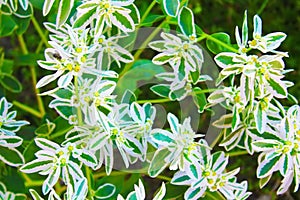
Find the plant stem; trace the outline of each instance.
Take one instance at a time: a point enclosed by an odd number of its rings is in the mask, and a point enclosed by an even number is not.
[[[81,124],[82,126],[83,121],[82,114],[80,106],[78,106],[77,109],[77,117],[79,127]],[[79,102],[80,95],[79,97],[79,94],[78,81],[78,77],[76,76],[75,75],[74,80],[75,90],[76,96]]]
[[[148,15],[153,7],[155,6],[156,2],[156,0],[153,0],[152,2],[144,13],[140,21],[140,24],[137,26],[140,27],[141,25]]]
[[[48,41],[39,24],[33,14],[31,17],[32,22],[34,27],[38,33],[41,39],[46,46],[46,47],[50,47],[48,43]]]
[[[27,112],[39,118],[42,118],[42,116],[39,111],[36,110],[31,107],[21,103],[17,101],[13,101],[12,103],[14,103],[12,104]]]
[[[89,167],[85,165],[86,176],[87,180],[88,190],[88,197],[87,195],[88,199],[92,199],[93,190],[92,188],[92,184],[90,176],[90,171]]]
[[[258,15],[260,15],[263,11],[268,3],[268,0],[264,0],[264,1],[261,6],[257,12]]]
[[[156,175],[156,178],[169,182],[171,182],[172,178],[162,175],[158,175],[157,177]]]
[[[230,152],[225,154],[230,157],[231,157],[243,155],[247,155],[249,153],[246,151],[237,151],[235,152]]]
[[[57,132],[54,134],[49,136],[49,140],[50,138],[51,140],[55,138],[59,137],[63,135],[69,131],[73,129],[73,126],[71,126],[67,128]]]
[[[219,142],[219,140],[223,137],[224,131],[221,131],[214,141],[211,143],[210,148],[213,149],[215,145]]]
[[[44,180],[39,180],[35,181],[25,182],[25,186],[28,187],[33,187],[42,186],[44,182]]]
[[[41,116],[43,116],[45,115],[45,111],[42,99],[39,95],[39,89],[36,88],[37,79],[36,78],[36,73],[35,66],[29,66],[32,80],[32,84],[33,84],[36,96],[38,106],[40,113]],[[23,36],[24,35],[17,35],[18,40],[20,44],[21,49],[24,55],[27,55],[29,53],[25,42]]]

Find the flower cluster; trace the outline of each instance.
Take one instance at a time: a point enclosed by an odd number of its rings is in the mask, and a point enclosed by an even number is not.
[[[242,38],[240,38],[239,30],[236,27],[236,38],[239,49],[237,53],[229,52],[225,52],[218,54],[215,58],[216,63],[222,68],[217,81],[217,84],[228,78],[232,79],[229,86],[221,86],[207,98],[209,102],[208,107],[221,103],[226,109],[231,111],[231,113],[224,115],[213,124],[222,129],[223,141],[219,144],[229,151],[236,147],[246,149],[249,154],[256,152],[261,152],[258,160],[257,177],[261,179],[260,184],[261,187],[265,186],[269,181],[273,173],[277,171],[284,177],[281,186],[277,189],[277,194],[282,194],[286,192],[291,184],[294,177],[295,183],[295,193],[298,189],[299,185],[299,130],[300,110],[298,105],[293,106],[286,110],[277,99],[292,97],[286,90],[294,84],[283,79],[286,73],[291,70],[286,70],[283,58],[287,57],[287,53],[276,50],[287,36],[281,32],[272,33],[262,36],[262,21],[259,16],[255,15],[253,19],[254,23],[253,40],[248,40],[247,16],[245,12],[242,33]],[[253,49],[260,51],[260,54],[249,55],[248,52]]]
[[[203,138],[198,141],[195,140],[203,135],[197,134],[192,130],[190,123],[190,118],[186,118],[182,125],[174,115],[169,113],[168,115],[168,119],[170,126],[172,132],[160,129],[153,129],[151,133],[152,141],[158,146],[158,150],[155,153],[149,167],[149,175],[155,177],[165,169],[169,165],[170,170],[178,170],[172,179],[171,183],[177,185],[189,185],[190,187],[185,193],[184,199],[198,199],[204,196],[205,191],[210,191],[212,192],[219,191],[228,199],[237,199],[235,198],[245,199],[252,193],[246,192],[247,188],[247,182],[237,183],[235,175],[239,172],[239,168],[229,172],[226,172],[226,166],[228,163],[228,156],[225,156],[224,152],[218,152],[211,154],[210,149],[207,143]]]
[[[283,59],[287,54],[283,52],[275,51],[286,37],[284,33],[280,32],[272,33],[262,37],[262,22],[258,15],[254,15],[254,23],[253,40],[249,41],[248,38],[247,15],[245,12],[241,39],[238,28],[236,28],[236,38],[239,49],[237,53],[229,52],[222,52],[215,57],[216,63],[222,68],[217,81],[217,85],[227,78],[231,80],[229,86],[220,86],[218,90],[212,93],[208,98],[209,103],[206,107],[221,103],[227,109],[232,112],[224,116],[214,124],[220,128],[224,128],[224,138],[221,145],[230,150],[237,146],[245,149],[251,154],[253,154],[252,142],[254,138],[251,135],[251,130],[255,129],[262,134],[268,129],[269,120],[280,118],[277,99],[286,98],[288,95],[287,88],[293,85],[291,82],[283,80],[284,75],[290,71],[284,69],[285,65]],[[247,52],[253,49],[261,51],[262,55],[252,55]]]
[[[197,40],[194,36],[188,37],[184,35],[178,35],[178,36],[168,33],[162,33],[161,36],[164,40],[154,41],[149,44],[151,48],[159,52],[161,52],[152,59],[153,63],[158,65],[169,64],[173,71],[171,72],[165,72],[157,75],[157,77],[171,83],[165,84],[160,84],[151,88],[157,94],[161,96],[166,96],[172,100],[181,100],[187,96],[192,90],[192,84],[195,85],[200,82],[205,81],[205,76],[200,75],[203,62],[203,54],[201,48],[196,44]],[[160,91],[162,87],[169,91],[167,95],[163,95]]]
[[[289,108],[286,112],[281,120],[275,121],[271,124],[269,129],[267,130],[267,134],[264,134],[257,138],[257,140],[253,143],[255,151],[261,152],[258,160],[259,164],[257,171],[257,177],[265,180],[261,186],[262,188],[269,181],[271,177],[274,172],[279,171],[284,178],[281,185],[277,190],[277,194],[281,194],[285,193],[291,184],[294,178],[295,183],[295,187],[294,191],[296,192],[299,187],[299,171],[300,167],[299,163],[300,153],[300,107],[296,105]]]
[[[42,149],[35,153],[36,159],[23,165],[20,170],[25,173],[33,173],[38,172],[42,175],[47,175],[47,177],[43,184],[42,189],[44,195],[48,194],[61,176],[63,181],[67,185],[73,185],[85,177],[78,162],[81,162],[87,166],[91,167],[95,167],[97,164],[97,160],[95,156],[84,149],[79,149],[73,144],[69,143],[65,146],[61,147],[57,144],[51,141],[41,138],[36,138],[35,141],[36,145]],[[73,190],[76,188],[72,188]]]

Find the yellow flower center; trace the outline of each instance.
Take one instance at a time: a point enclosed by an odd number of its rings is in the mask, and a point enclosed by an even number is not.
[[[78,65],[76,65],[74,69],[75,72],[79,72],[80,70],[80,66]]]
[[[209,179],[206,181],[210,184],[213,184],[214,183],[213,179]]]
[[[82,48],[79,47],[75,49],[76,53],[82,53]]]
[[[61,161],[60,161],[62,166],[65,166],[66,164],[66,159],[64,158],[62,158]]]
[[[71,151],[69,152],[73,151],[74,147],[70,145],[68,148],[68,151]]]
[[[98,41],[98,43],[102,44],[104,41],[104,39],[103,38],[99,38]]]
[[[86,56],[82,56],[81,58],[81,62],[84,63],[85,63],[87,59]]]
[[[189,48],[189,44],[184,44],[183,47],[184,50],[188,50]]]
[[[65,153],[63,151],[59,151],[58,154],[60,156],[61,156]]]
[[[197,38],[193,35],[192,35],[188,38],[192,41],[193,41]]]
[[[73,67],[71,63],[68,63],[66,66],[66,68],[70,71],[72,71]]]
[[[256,46],[257,45],[257,41],[255,40],[253,40],[250,42],[250,46]]]

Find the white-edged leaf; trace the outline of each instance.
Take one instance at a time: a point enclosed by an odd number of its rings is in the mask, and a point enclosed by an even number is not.
[[[116,191],[116,187],[112,184],[110,183],[106,183],[98,187],[96,191],[95,192],[95,197],[99,199],[107,199],[114,195]]]
[[[168,15],[172,17],[176,17],[178,13],[180,6],[180,1],[178,0],[163,0],[162,5],[163,3],[163,7],[165,11]]]
[[[42,138],[35,138],[35,141],[36,145],[42,149],[51,151],[55,151],[61,147],[57,144],[49,140]]]
[[[53,162],[52,160],[34,160],[32,161],[28,163],[27,163],[20,168],[20,172],[21,171],[24,173],[35,173],[41,171],[42,171],[49,168],[49,166],[51,166]]]

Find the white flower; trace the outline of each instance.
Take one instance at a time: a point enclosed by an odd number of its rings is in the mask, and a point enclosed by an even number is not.
[[[102,34],[103,30],[108,27],[109,29],[113,25],[120,29],[121,31],[126,32],[130,32],[134,31],[135,27],[135,23],[131,15],[131,10],[124,6],[132,6],[135,8],[134,3],[133,5],[134,0],[123,1],[103,0],[90,0],[85,2],[77,8],[77,17],[74,23],[74,27],[80,27],[84,26],[91,25],[93,20],[96,20],[94,27],[96,35],[98,34]],[[136,14],[138,15],[136,17],[139,22],[139,10],[135,9]],[[87,18],[87,15],[91,16]]]
[[[77,159],[85,164],[85,165],[93,167],[97,165],[97,161],[94,155],[87,151],[83,149],[78,149],[72,144],[68,144],[64,147],[61,147],[57,144],[51,141],[44,139],[40,138],[36,138],[35,141],[36,145],[42,149],[35,153],[37,159],[30,162],[22,166],[20,170],[25,173],[33,173],[38,172],[42,175],[48,175],[42,186],[42,191],[44,195],[50,192],[58,180],[61,175],[62,179],[66,185],[70,184],[75,183],[80,180],[84,177],[79,165],[75,162],[71,158]]]
[[[219,191],[228,199],[234,199],[235,196],[234,193],[235,190],[243,190],[248,185],[237,183],[235,175],[239,172],[239,168],[228,172],[225,171],[225,168],[228,163],[228,157],[222,152],[217,152],[211,155],[209,151],[206,151],[206,156],[202,155],[204,158],[197,163],[187,165],[184,171],[177,171],[172,179],[171,183],[177,185],[188,185],[190,186],[183,197],[187,200],[194,200],[198,199],[203,196],[206,190],[208,190],[212,192]]]
[[[168,121],[172,132],[166,130],[158,129],[153,129],[151,132],[151,140],[158,148],[153,157],[151,163],[149,167],[149,172],[150,176],[155,177],[170,163],[170,170],[178,170],[176,169],[184,170],[184,165],[187,163],[191,163],[195,162],[198,158],[194,156],[194,152],[197,151],[197,146],[203,145],[206,146],[205,143],[196,142],[195,139],[204,136],[196,133],[192,130],[190,123],[190,118],[186,118],[183,123],[184,124],[179,124],[178,118],[169,112],[168,117]],[[161,166],[157,163],[162,163],[162,166]]]
[[[162,65],[168,63],[169,63],[175,71],[179,71],[184,73],[180,76],[188,76],[190,72],[200,71],[203,63],[203,55],[202,51],[199,46],[195,43],[197,38],[187,38],[186,36],[182,35],[175,36],[175,35],[167,33],[161,33],[161,36],[164,40],[155,41],[148,44],[153,49],[161,53],[155,56],[152,60],[154,64]],[[182,66],[183,70],[179,68]]]
[[[110,69],[112,63],[115,62],[119,68],[121,67],[121,63],[120,62],[126,63],[130,63],[134,61],[134,59],[130,52],[118,44],[118,41],[123,38],[127,36],[126,35],[114,36],[107,38],[103,35],[99,35],[99,36],[96,35],[93,39],[93,46],[92,44],[95,54],[97,58],[97,68],[99,69],[106,70]]]

